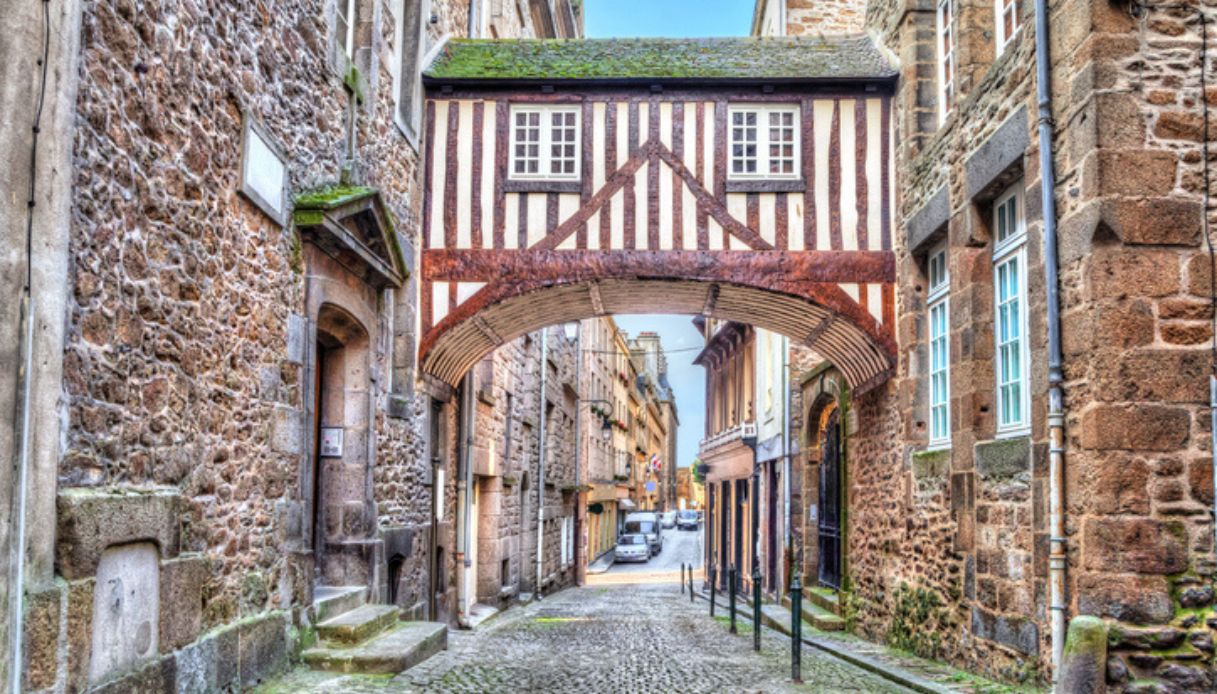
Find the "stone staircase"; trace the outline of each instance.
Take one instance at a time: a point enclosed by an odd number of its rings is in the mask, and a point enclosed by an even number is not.
[[[414,666],[447,647],[447,625],[434,622],[403,622],[398,619],[399,609],[393,605],[366,604],[364,587],[319,587],[315,594],[314,606],[317,622],[318,643],[302,653],[303,660],[312,669],[346,673],[377,674],[395,674]]]
[[[838,592],[829,588],[812,587],[803,589],[803,599],[801,606],[803,621],[823,631],[844,631],[845,623],[841,615],[841,607]],[[785,596],[781,604],[789,610],[790,604],[789,596]]]

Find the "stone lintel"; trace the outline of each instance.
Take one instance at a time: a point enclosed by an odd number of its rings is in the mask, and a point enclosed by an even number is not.
[[[984,199],[998,192],[995,188],[1001,187],[1005,174],[1022,163],[1022,159],[1030,144],[1029,128],[1026,108],[1022,107],[1013,114],[994,131],[984,143],[979,146],[967,160],[964,167],[965,183],[965,193],[968,200]]]
[[[99,487],[95,488],[70,488],[59,491],[57,503],[58,533],[56,560],[58,572],[68,580],[94,576],[102,553],[110,546],[140,541],[151,541],[157,545],[161,561],[178,556],[180,540],[179,516],[180,494],[176,488]]]
[[[974,445],[974,459],[976,471],[982,479],[988,481],[1009,479],[1031,471],[1031,443],[1029,437],[1021,436],[1013,438],[981,442]]]
[[[950,205],[948,188],[944,183],[918,211],[906,221],[907,245],[910,253],[914,255],[928,251],[930,246],[945,237],[945,229],[950,217]]]

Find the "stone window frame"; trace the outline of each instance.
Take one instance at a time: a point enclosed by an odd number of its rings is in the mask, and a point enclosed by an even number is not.
[[[1023,208],[1024,193],[1022,183],[1018,182],[1005,189],[994,201],[992,206],[993,270],[993,317],[996,438],[1023,436],[1030,433],[1030,351],[1028,331],[1027,236],[1025,216]],[[1014,265],[1018,292],[1014,300],[1017,313],[1014,319],[1018,332],[1017,357],[1020,369],[1016,380],[1003,381],[1003,373],[1006,363],[1004,347],[1010,344],[1010,339],[1003,342],[1002,325],[1002,310],[1010,302],[1003,302],[1001,282],[1003,277],[1002,268]],[[1003,404],[1003,387],[1017,386],[1018,419],[1004,420],[1007,409]],[[1014,228],[1003,235],[1000,229],[1009,227],[1012,223]]]
[[[1022,26],[1020,14],[1019,0],[994,0],[994,25],[995,57],[1001,57],[1007,48],[1018,34]],[[1004,20],[1009,17],[1012,27],[1011,31],[1007,35]]]
[[[727,175],[727,182],[748,182],[767,181],[798,182],[802,180],[801,142],[803,125],[800,106],[796,103],[741,103],[729,105],[728,110]],[[770,173],[769,140],[769,130],[771,126],[762,123],[770,114],[791,114],[791,139],[789,143],[791,150],[790,160],[791,168],[789,173]],[[737,158],[734,151],[737,144],[736,129],[733,123],[736,114],[756,113],[756,170],[752,172],[735,172]]]
[[[957,59],[958,51],[955,30],[955,0],[938,0],[935,11],[935,29],[934,33],[937,106],[940,126],[945,123],[953,111],[957,95]],[[1003,0],[994,0],[999,3]]]
[[[928,450],[947,449],[951,447],[950,386],[951,336],[949,250],[947,242],[943,241],[929,251],[926,257],[927,293],[927,350],[929,393],[929,441]],[[943,423],[943,433],[936,435],[935,417],[940,410]],[[937,397],[938,393],[938,375],[941,375],[941,398]],[[942,330],[941,335],[934,331],[940,319]],[[936,361],[936,350],[941,347],[941,359]]]
[[[428,46],[427,25],[431,16],[431,0],[396,0],[394,4],[395,14],[395,41],[394,62],[395,70],[393,90],[394,97],[393,122],[411,145],[417,149],[422,138],[423,112],[425,96],[422,83],[422,70],[446,43],[447,35],[432,46]]]
[[[509,110],[510,133],[509,142],[508,181],[576,183],[582,181],[582,106],[577,104],[511,104]],[[519,115],[538,113],[537,172],[517,172],[518,158],[517,147],[524,143],[520,141]],[[550,148],[554,145],[553,134],[559,128],[572,130],[573,138],[568,144],[573,146],[573,154],[555,159]],[[569,161],[573,166],[573,172],[553,171],[556,161]],[[553,115],[573,116],[573,125],[553,123]]]

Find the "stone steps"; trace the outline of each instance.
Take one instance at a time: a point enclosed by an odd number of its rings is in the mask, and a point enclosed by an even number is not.
[[[817,587],[812,587],[804,589],[805,602],[811,602],[831,613],[838,616],[842,615],[839,592],[831,588]]]
[[[380,674],[393,674],[401,672],[420,663],[447,647],[447,625],[435,622],[398,622],[396,627],[372,639],[358,645],[346,646],[326,644],[305,650],[301,657],[312,669],[343,673]]]
[[[366,589],[362,586],[318,586],[314,592],[314,618],[316,622],[323,622],[362,606],[366,603]]]
[[[317,624],[318,636],[325,641],[338,645],[351,645],[359,643],[387,630],[396,624],[399,608],[394,605],[363,605]]]
[[[846,625],[843,618],[812,600],[807,598],[806,594],[800,606],[804,622],[808,623],[823,631],[843,631]],[[780,604],[787,613],[791,606],[790,596],[785,596]]]

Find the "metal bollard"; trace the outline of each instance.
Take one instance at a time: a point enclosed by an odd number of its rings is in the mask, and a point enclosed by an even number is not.
[[[754,570],[752,574],[753,596],[753,609],[754,651],[760,652],[761,648],[761,584],[762,578],[759,566],[754,565]]]
[[[710,616],[713,617],[715,612],[717,573],[717,567],[711,563],[710,568],[709,582],[710,586]]]
[[[695,600],[694,589],[694,584],[693,567],[690,563],[688,580],[689,586],[689,593],[690,601],[692,604]]]
[[[680,568],[681,574],[680,578],[681,592],[682,596],[685,591],[685,565],[682,561]]]
[[[791,595],[792,671],[792,681],[797,684],[802,683],[801,672],[801,608],[802,596],[801,592],[802,588],[798,570],[796,570],[790,587]]]
[[[730,633],[737,634],[736,615],[736,596],[737,592],[736,575],[736,569],[734,565],[730,565],[728,572],[728,580],[730,623]]]

